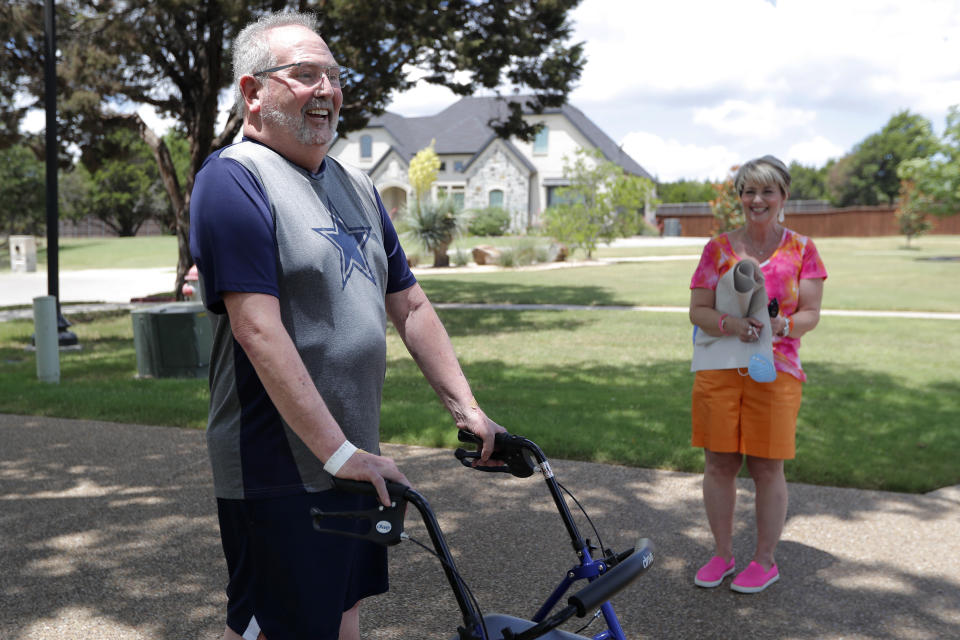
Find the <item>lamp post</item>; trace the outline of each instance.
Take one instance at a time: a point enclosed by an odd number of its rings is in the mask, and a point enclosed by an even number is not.
[[[45,138],[46,154],[46,207],[48,294],[56,299],[56,308],[58,328],[58,341],[60,346],[69,346],[78,344],[77,336],[66,328],[70,326],[62,314],[59,299],[59,275],[58,252],[59,237],[58,186],[58,150],[56,92],[56,48],[54,0],[45,0],[45,92],[46,126]]]

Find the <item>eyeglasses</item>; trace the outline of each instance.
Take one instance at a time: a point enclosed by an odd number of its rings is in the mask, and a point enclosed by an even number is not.
[[[340,88],[343,75],[349,73],[349,68],[338,66],[326,66],[305,62],[294,62],[258,71],[251,75],[256,76],[264,75],[296,66],[296,70],[289,77],[306,86],[312,87],[319,83],[325,75],[332,88]]]

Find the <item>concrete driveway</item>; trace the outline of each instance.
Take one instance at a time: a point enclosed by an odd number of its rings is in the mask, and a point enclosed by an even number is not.
[[[0,638],[7,640],[216,639],[222,631],[225,579],[203,433],[187,429],[0,415]],[[743,596],[723,587],[708,591],[692,586],[693,572],[710,554],[710,539],[702,512],[699,475],[552,460],[557,478],[583,502],[608,546],[621,550],[641,534],[654,540],[657,550],[654,568],[613,601],[630,638],[938,639],[960,637],[960,487],[919,496],[792,484],[789,518],[778,554],[783,579],[761,595]],[[485,611],[529,616],[574,558],[540,476],[524,480],[466,470],[445,450],[386,444],[385,448],[435,508],[462,573]],[[436,560],[411,543],[391,548],[391,592],[364,605],[364,638],[415,640],[453,637],[460,618]],[[744,562],[752,548],[752,486],[741,483],[736,550]],[[426,534],[410,510],[406,531],[427,544]]]

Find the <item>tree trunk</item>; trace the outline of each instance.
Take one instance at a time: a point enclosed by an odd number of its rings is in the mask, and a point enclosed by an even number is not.
[[[162,138],[149,128],[139,115],[135,113],[127,116],[117,116],[133,123],[144,141],[151,149],[156,160],[160,176],[174,213],[174,229],[177,239],[178,249],[177,272],[174,285],[176,300],[183,300],[183,287],[186,275],[194,264],[189,245],[190,222],[189,217],[189,203],[195,174],[210,151],[191,148],[191,166],[186,177],[187,184],[181,187],[169,150]],[[235,112],[232,113],[221,134],[212,140],[212,148],[216,149],[226,144],[234,138],[242,125],[242,118]]]
[[[163,139],[147,126],[138,113],[116,117],[134,123],[142,140],[150,147],[156,160],[161,179],[174,212],[176,233],[178,240],[178,254],[177,272],[174,287],[176,299],[183,300],[182,290],[186,275],[192,265],[189,248],[189,239],[188,198],[184,197],[174,165],[168,149]]]
[[[450,259],[447,252],[449,248],[449,243],[446,243],[435,248],[434,253],[434,260],[433,267],[449,267],[450,263]]]

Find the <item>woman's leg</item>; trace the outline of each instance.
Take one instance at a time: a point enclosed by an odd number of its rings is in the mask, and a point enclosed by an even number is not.
[[[710,527],[715,540],[716,555],[728,561],[732,556],[733,519],[736,501],[736,477],[742,465],[742,455],[736,452],[720,453],[704,449],[705,457],[705,466],[703,484],[703,497],[705,509]]]
[[[784,460],[747,456],[747,467],[756,487],[757,546],[753,559],[767,570],[775,563],[774,552],[785,525],[788,501],[788,494],[784,471]]]

